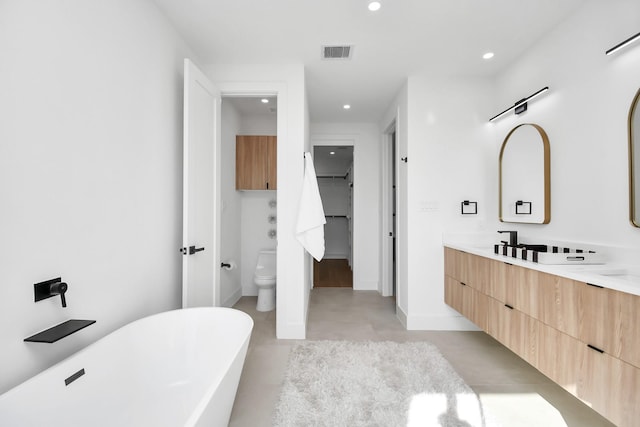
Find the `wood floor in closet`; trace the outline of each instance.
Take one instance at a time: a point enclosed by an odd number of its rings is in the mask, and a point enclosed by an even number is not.
[[[353,275],[347,259],[325,259],[319,262],[314,260],[314,287],[340,287],[349,288],[353,287]]]

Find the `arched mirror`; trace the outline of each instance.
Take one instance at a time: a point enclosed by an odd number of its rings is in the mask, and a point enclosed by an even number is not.
[[[630,191],[630,219],[632,224],[637,227],[640,227],[640,148],[637,144],[640,144],[640,108],[638,105],[640,102],[640,90],[638,90],[631,105],[628,122],[629,132],[629,169]]]
[[[535,124],[525,123],[517,126],[508,133],[501,147],[499,161],[499,220],[504,222],[547,224],[550,220],[550,148],[548,136],[542,127]]]

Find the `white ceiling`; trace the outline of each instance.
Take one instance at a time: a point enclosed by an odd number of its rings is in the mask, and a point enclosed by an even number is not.
[[[408,76],[413,74],[490,76],[503,69],[546,33],[557,26],[586,0],[381,0],[382,8],[376,13],[367,9],[368,0],[154,0],[204,64],[304,64],[311,120],[315,122],[335,122],[378,121]],[[353,58],[349,61],[321,60],[321,46],[327,44],[354,44]],[[482,60],[482,55],[488,51],[496,52],[491,61]],[[341,108],[346,102],[353,107],[347,111]]]

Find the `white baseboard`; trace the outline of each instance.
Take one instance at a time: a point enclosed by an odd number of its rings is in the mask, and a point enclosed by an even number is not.
[[[276,325],[276,335],[277,339],[306,339],[306,326],[303,324],[288,324],[284,325]]]
[[[407,316],[400,306],[396,305],[396,316],[401,323],[406,330],[407,328]]]
[[[463,316],[439,316],[416,315],[412,316],[407,316],[406,323],[406,330],[436,330],[459,331],[479,331],[481,330],[474,324]]]
[[[323,257],[323,259],[348,259],[348,254],[346,253],[325,253]]]
[[[360,280],[353,283],[353,287],[354,291],[357,290],[373,290],[378,291],[378,281],[360,281]]]
[[[237,289],[236,291],[222,302],[222,306],[225,307],[233,307],[238,301],[242,296],[242,291],[241,289]]]

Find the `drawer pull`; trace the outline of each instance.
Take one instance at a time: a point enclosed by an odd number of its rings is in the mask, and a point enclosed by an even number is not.
[[[590,344],[587,344],[587,346],[591,349],[596,351],[602,354],[604,353],[604,350],[602,350]]]
[[[463,286],[467,286],[466,283],[462,282],[459,283]]]
[[[508,304],[504,304],[506,305],[504,306],[511,310],[515,309],[514,308],[514,307]]]
[[[598,285],[590,283],[585,283],[589,286],[595,287],[597,288],[601,288],[601,289],[605,287]]]

